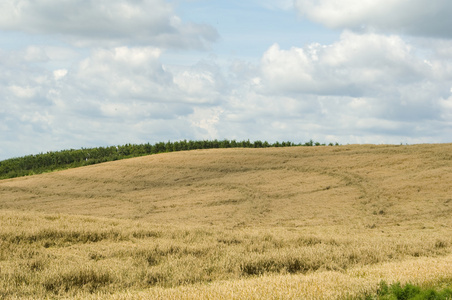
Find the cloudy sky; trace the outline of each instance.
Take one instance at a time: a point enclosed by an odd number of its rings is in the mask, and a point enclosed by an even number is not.
[[[0,159],[64,149],[187,139],[226,139],[306,142],[311,139],[321,142],[393,144],[434,143],[452,142],[452,4],[451,0],[240,0],[1,0],[0,5]]]

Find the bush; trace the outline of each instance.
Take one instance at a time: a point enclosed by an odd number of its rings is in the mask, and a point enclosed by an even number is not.
[[[445,289],[439,292],[432,289],[423,289],[420,287],[409,283],[402,287],[399,282],[393,284],[389,286],[386,282],[382,281],[380,284],[377,294],[377,299],[386,300],[443,300],[452,299],[452,289]]]

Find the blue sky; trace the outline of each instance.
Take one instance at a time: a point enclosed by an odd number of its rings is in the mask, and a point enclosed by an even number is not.
[[[313,42],[330,43],[339,37],[340,31],[331,30],[301,17],[291,6],[292,2],[284,3],[282,0],[278,7],[278,1],[236,1],[214,1],[205,0],[201,1],[180,2],[175,11],[185,20],[213,25],[219,34],[219,39],[212,47],[213,52],[218,55],[235,58],[240,57],[257,60],[272,44],[277,43],[283,47],[291,47],[295,45],[305,45]]]
[[[452,3],[445,0],[368,0],[303,0],[285,1],[145,0],[128,1],[123,0],[4,0],[0,5],[0,159],[63,149],[187,139],[239,139],[304,142],[313,139],[320,142],[359,143],[437,143],[452,142],[452,18]]]

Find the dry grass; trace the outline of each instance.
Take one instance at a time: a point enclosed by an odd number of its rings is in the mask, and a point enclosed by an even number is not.
[[[257,299],[353,299],[365,295],[375,294],[380,281],[390,278],[391,282],[412,283],[427,287],[432,286],[440,287],[442,283],[450,286],[452,271],[452,255],[440,259],[434,258],[423,258],[393,263],[388,263],[357,268],[347,272],[325,271],[307,274],[287,275],[268,275],[257,278],[215,282],[210,284],[183,286],[169,289],[155,288],[140,292],[128,292],[112,295],[110,299]],[[93,295],[88,299],[98,299],[104,296]]]
[[[323,299],[352,297],[374,292],[380,280],[409,282],[431,285],[452,284],[452,143],[443,145],[306,147],[255,149],[215,149],[154,155],[41,175],[0,181],[0,298],[38,298],[53,297],[134,299],[147,298],[199,299],[288,298]]]

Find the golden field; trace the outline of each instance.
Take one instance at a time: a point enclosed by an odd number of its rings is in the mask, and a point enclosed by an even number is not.
[[[337,299],[357,298],[375,293],[380,280],[407,282],[436,287],[452,286],[452,144],[431,145],[360,145],[250,149],[215,149],[159,154],[50,173],[0,181],[0,299],[72,298],[83,299]]]

